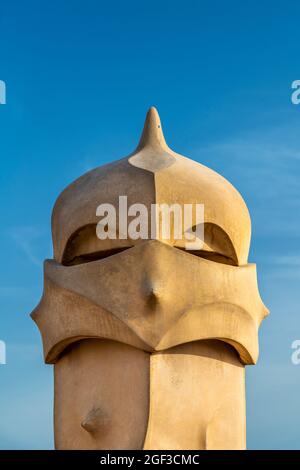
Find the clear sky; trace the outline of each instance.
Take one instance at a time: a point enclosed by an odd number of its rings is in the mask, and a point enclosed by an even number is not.
[[[300,219],[300,107],[291,103],[291,82],[300,78],[300,3],[295,1],[154,1],[53,0],[49,2],[0,0],[0,77],[7,85],[7,105],[0,105],[1,206],[0,337],[7,345],[7,365],[0,365],[0,449],[53,448],[52,409],[52,367],[43,364],[40,334],[28,315],[39,300],[42,290],[42,260],[52,256],[50,229],[51,208],[60,191],[75,178],[89,169],[127,155],[135,148],[147,109],[154,104],[159,110],[166,138],[172,148],[220,172],[240,190],[250,209],[253,227],[250,261],[257,263],[261,296],[272,312],[260,330],[260,358],[257,366],[247,368],[247,448],[300,448],[299,422],[300,418],[300,367],[291,363],[291,343],[300,337]]]

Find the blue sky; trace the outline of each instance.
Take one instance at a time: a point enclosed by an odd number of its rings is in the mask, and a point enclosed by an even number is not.
[[[248,205],[252,217],[253,231],[250,261],[257,262],[261,296],[272,313],[262,326],[260,333],[261,355],[257,366],[247,368],[247,448],[300,448],[299,424],[300,414],[299,397],[300,367],[291,363],[291,342],[300,338],[300,219],[300,107],[291,104],[291,82],[300,78],[299,46],[300,42],[300,2],[266,1],[164,1],[54,1],[49,2],[0,0],[0,77],[7,85],[7,105],[0,105],[1,206],[0,337],[7,345],[7,365],[0,365],[0,449],[53,448],[52,413],[52,367],[43,364],[40,335],[29,314],[38,301],[42,291],[42,260],[52,256],[50,229],[51,208],[60,191],[76,177],[89,169],[129,154],[136,145],[147,109],[152,105],[158,106],[167,141],[173,149],[207,165],[224,175],[240,190]]]

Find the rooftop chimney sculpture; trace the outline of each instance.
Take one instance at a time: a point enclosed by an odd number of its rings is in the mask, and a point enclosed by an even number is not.
[[[158,113],[152,107],[147,115],[141,140],[136,150],[128,157],[95,169],[83,175],[64,190],[55,204],[52,217],[54,259],[44,261],[44,293],[32,316],[41,331],[46,363],[54,364],[55,379],[54,424],[56,449],[244,449],[246,445],[245,396],[245,365],[255,364],[258,357],[258,327],[268,312],[259,295],[255,265],[247,263],[251,232],[251,223],[247,208],[241,196],[229,182],[212,170],[171,150],[165,142]],[[200,250],[187,250],[180,237],[162,238],[160,229],[148,239],[124,236],[117,227],[117,237],[101,239],[97,236],[97,207],[103,202],[119,208],[119,196],[127,196],[128,206],[143,204],[149,211],[154,204],[180,205],[204,204],[203,245]],[[116,212],[118,228],[120,215]]]

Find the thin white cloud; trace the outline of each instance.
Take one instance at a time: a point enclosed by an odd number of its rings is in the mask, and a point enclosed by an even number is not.
[[[25,254],[32,264],[36,266],[41,267],[42,263],[42,259],[37,255],[36,250],[37,243],[40,239],[42,235],[42,231],[33,226],[18,226],[10,229],[9,231],[9,235],[16,244]]]
[[[299,268],[300,270],[300,254],[294,254],[292,255],[282,255],[274,257],[270,258],[271,263],[280,267],[284,266],[287,267],[292,267]]]
[[[264,261],[269,267],[268,271],[263,275],[270,279],[274,279],[300,281],[300,254],[292,254],[290,255],[280,255],[269,257],[270,256],[265,257]]]
[[[10,297],[8,298],[15,297],[22,297],[27,294],[28,294],[28,289],[24,287],[16,286],[0,286],[0,296],[3,297]]]
[[[222,142],[218,142],[199,148],[193,154],[227,178],[240,190],[250,208],[253,224],[257,233],[264,235],[283,234],[291,236],[300,235],[300,222],[297,215],[300,209],[300,186],[299,182],[300,162],[300,146],[294,136],[299,134],[299,125],[293,125],[280,128],[269,129],[265,132],[257,131]]]

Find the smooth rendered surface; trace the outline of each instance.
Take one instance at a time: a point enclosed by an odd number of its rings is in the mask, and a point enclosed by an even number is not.
[[[243,264],[247,263],[251,232],[251,223],[247,207],[241,196],[233,186],[219,174],[201,164],[180,155],[171,150],[165,142],[159,117],[155,108],[151,108],[148,113],[140,142],[135,152],[128,157],[88,172],[68,186],[57,199],[52,216],[52,226],[54,257],[59,262],[76,257],[84,253],[140,243],[140,240],[99,240],[96,235],[95,226],[99,219],[96,215],[96,209],[99,204],[108,202],[117,207],[119,195],[127,195],[129,206],[136,203],[144,203],[150,212],[150,204],[181,204],[197,203],[205,205],[205,240],[206,250],[219,253],[228,258],[235,264]],[[167,243],[181,246],[181,241],[172,239]]]
[[[81,337],[105,337],[149,350],[163,350],[179,344],[202,339],[218,338],[233,344],[244,363],[251,364],[256,362],[258,355],[258,327],[267,312],[258,293],[255,265],[249,265],[238,267],[212,261],[169,246],[153,239],[104,259],[72,266],[64,266],[54,261],[46,261],[45,266],[45,289],[43,298],[34,315],[43,335],[46,361],[55,362],[59,353],[65,346]]]
[[[245,449],[246,445],[245,406],[245,387],[244,368],[240,362],[236,353],[233,348],[219,341],[210,340],[186,344],[164,351],[152,354],[150,361],[150,407],[148,429],[144,449],[181,449],[206,450],[229,449]]]
[[[154,354],[150,354],[135,348],[111,341],[90,339],[77,342],[68,349],[55,366],[55,443],[57,449],[233,449],[244,449],[246,444],[245,439],[245,396],[244,369],[234,349],[222,342],[213,340],[190,343]]]
[[[149,397],[149,355],[143,351],[123,344],[89,339],[74,344],[55,365],[55,407],[54,414],[55,436],[55,445],[57,449],[133,449],[142,448],[147,427]]]
[[[256,363],[258,356],[258,327],[268,311],[263,304],[258,291],[255,265],[247,263],[251,232],[250,216],[243,199],[231,184],[215,172],[172,151],[165,142],[158,113],[152,107],[148,113],[139,146],[130,156],[85,174],[65,189],[56,202],[52,218],[54,260],[45,261],[44,295],[32,315],[42,334],[46,362],[55,364],[55,440],[57,448],[88,449],[172,449],[244,449],[246,442],[244,365]],[[204,245],[198,253],[187,251],[181,239],[163,240],[159,229],[152,240],[115,239],[99,240],[96,234],[96,209],[100,203],[111,203],[117,208],[120,195],[127,195],[129,204],[144,203],[150,212],[151,204],[204,204]]]

